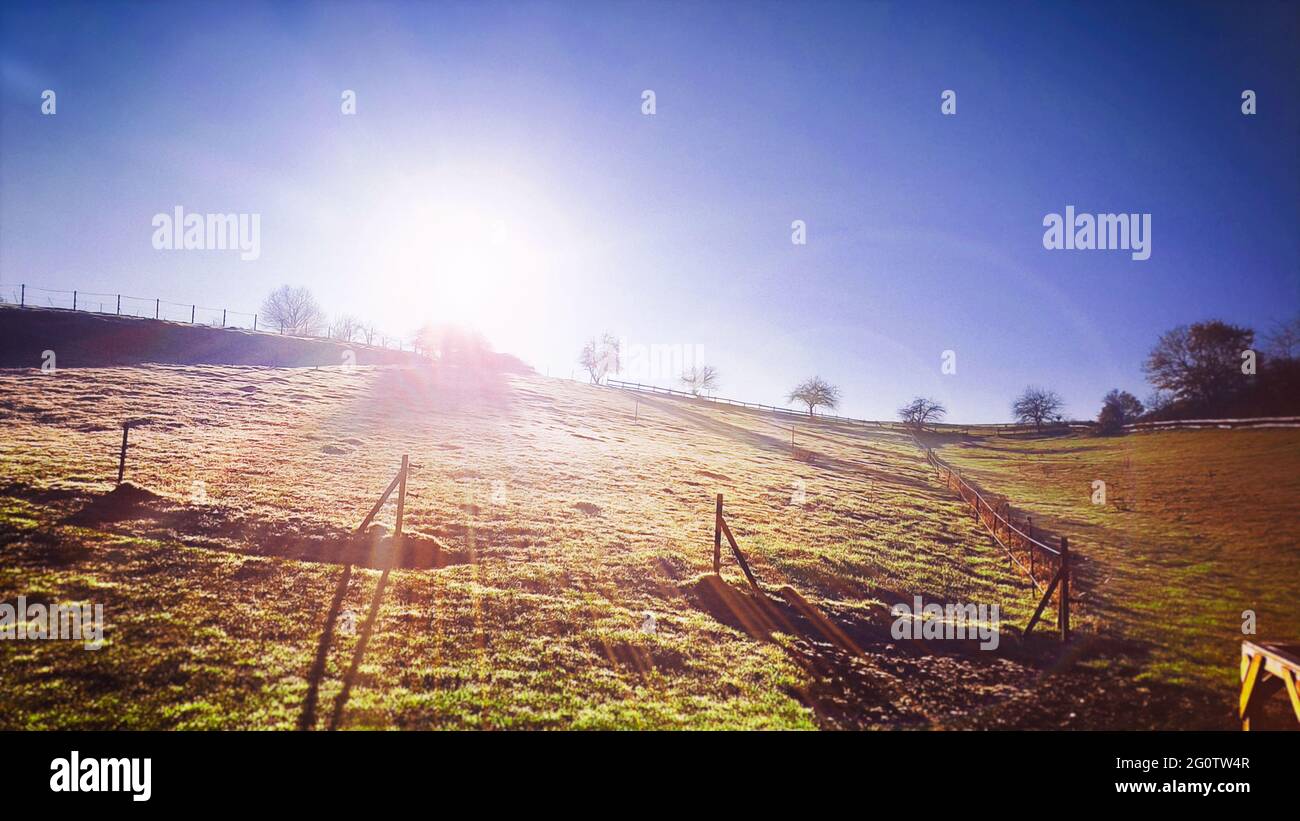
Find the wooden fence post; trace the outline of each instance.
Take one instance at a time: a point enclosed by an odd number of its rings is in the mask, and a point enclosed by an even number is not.
[[[1060,629],[1061,641],[1068,641],[1070,632],[1070,607],[1069,603],[1070,589],[1070,555],[1067,537],[1062,536],[1060,540],[1061,562],[1062,566],[1061,573],[1061,580],[1058,616],[1058,621]]]
[[[121,298],[120,293],[117,297],[117,305],[116,314],[120,316]]]
[[[160,318],[160,299],[156,298],[155,317],[156,320]]]
[[[718,493],[716,497],[715,517],[714,552],[713,560],[714,574],[720,574],[721,546],[721,531],[723,511],[723,493]]]
[[[20,284],[20,307],[25,307],[25,284]]]
[[[194,324],[195,320],[196,312],[196,305],[192,305],[192,309],[191,324]]]
[[[123,431],[122,438],[119,461],[119,470],[117,480],[118,486],[122,483],[124,476],[125,461],[128,447],[128,435],[130,422],[126,420],[123,424]]]

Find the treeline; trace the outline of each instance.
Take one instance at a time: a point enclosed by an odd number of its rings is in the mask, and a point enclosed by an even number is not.
[[[1180,326],[1163,334],[1144,363],[1144,370],[1154,389],[1141,414],[1142,422],[1195,418],[1300,415],[1300,315],[1257,340],[1255,330],[1215,320]]]
[[[1300,316],[1274,328],[1260,341],[1253,329],[1215,320],[1178,326],[1161,335],[1142,366],[1153,389],[1145,401],[1122,389],[1113,389],[1104,396],[1097,420],[1099,433],[1120,433],[1126,425],[1138,422],[1204,418],[1240,418],[1300,415]],[[1050,388],[1030,386],[1013,400],[1011,410],[1016,422],[1033,425],[1038,429],[1063,423],[1064,397]],[[945,417],[946,409],[934,400],[919,398],[899,410],[900,418],[920,429]]]
[[[386,347],[397,341],[399,350],[407,350],[443,363],[499,368],[514,371],[526,370],[526,366],[515,357],[494,352],[486,339],[479,332],[447,324],[437,325],[425,323],[406,338],[381,334],[373,324],[348,313],[329,316],[309,289],[285,284],[272,291],[263,301],[260,314],[266,327],[286,335],[327,339],[348,344]]]

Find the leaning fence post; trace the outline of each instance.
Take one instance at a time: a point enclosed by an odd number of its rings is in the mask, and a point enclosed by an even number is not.
[[[1070,588],[1070,555],[1067,537],[1062,536],[1060,540],[1061,560],[1061,580],[1058,619],[1062,641],[1068,641],[1070,632],[1070,608],[1069,604]]]
[[[721,531],[723,511],[723,494],[719,492],[716,496],[715,517],[714,552],[713,560],[714,574],[720,574],[721,549]]]
[[[117,480],[118,486],[122,483],[124,476],[125,461],[127,452],[128,443],[129,421],[124,421],[122,438],[119,461],[119,470]]]

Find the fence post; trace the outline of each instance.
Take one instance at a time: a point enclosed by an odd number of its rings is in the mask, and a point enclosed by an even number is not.
[[[116,314],[120,316],[121,298],[120,293],[117,297],[117,303]]]
[[[226,325],[226,316],[227,312],[226,309],[223,309],[223,314],[222,325],[223,329]]]
[[[20,307],[25,307],[25,284],[20,284]]]
[[[254,318],[253,329],[255,332],[257,329],[257,325],[258,319],[257,314],[254,314]]]
[[[125,461],[127,452],[128,442],[128,436],[130,421],[123,422],[123,431],[119,462],[119,470],[117,480],[118,486],[122,483],[124,476]]]
[[[192,305],[192,309],[191,324],[194,324],[195,320],[196,310],[196,305]]]
[[[714,552],[713,560],[714,574],[720,574],[721,547],[721,530],[723,511],[723,494],[719,492],[716,496],[715,517]]]
[[[73,292],[73,303],[72,307],[74,311],[77,309],[77,292],[75,289]]]
[[[155,319],[160,319],[160,299],[156,299]]]
[[[1061,642],[1068,641],[1070,633],[1070,607],[1069,603],[1070,589],[1070,555],[1067,537],[1062,536],[1060,540],[1061,560],[1061,579],[1059,595],[1059,601],[1058,620],[1060,628]]]

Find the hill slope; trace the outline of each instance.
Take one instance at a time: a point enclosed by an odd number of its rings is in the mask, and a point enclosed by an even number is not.
[[[44,365],[46,350],[55,353],[54,365],[63,368],[97,367],[149,363],[194,364],[239,364],[290,367],[342,365],[348,350],[355,364],[414,364],[421,360],[414,353],[316,338],[288,336],[231,328],[77,311],[0,305],[0,368],[36,368]]]
[[[413,545],[394,575],[343,722],[350,727],[1043,727],[1231,726],[1231,693],[1133,680],[1139,671],[1113,662],[1104,645],[1064,654],[1048,636],[1022,646],[1015,634],[1035,604],[1026,585],[952,496],[935,483],[910,440],[897,434],[826,423],[795,424],[793,449],[789,422],[703,402],[650,398],[538,376],[429,368],[290,369],[154,366],[0,373],[1,597],[105,603],[108,646],[96,652],[68,642],[0,642],[1,696],[24,708],[3,713],[3,727],[295,727],[327,612],[345,561],[358,564],[345,595],[344,613],[364,617],[385,543],[347,540],[408,453],[413,464],[404,521]],[[891,639],[887,607],[913,597],[1001,605],[1004,631],[996,653],[952,642],[927,645]],[[723,586],[711,580],[713,508],[717,492],[725,493],[727,519],[775,605],[751,599],[731,557],[725,557]],[[337,692],[356,637],[336,633],[319,686],[323,705]],[[136,487],[111,493],[122,422],[136,418],[126,476]]]

